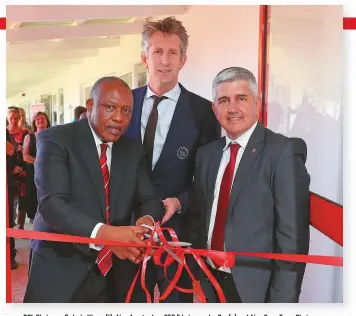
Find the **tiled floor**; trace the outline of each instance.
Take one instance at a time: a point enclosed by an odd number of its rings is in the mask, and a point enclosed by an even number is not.
[[[15,241],[16,249],[17,249],[16,260],[19,266],[18,269],[11,271],[12,289],[12,301],[15,303],[19,303],[23,301],[23,299],[27,283],[28,275],[28,268],[29,246],[30,242],[27,240],[18,239]],[[26,222],[25,229],[32,229],[32,225]]]

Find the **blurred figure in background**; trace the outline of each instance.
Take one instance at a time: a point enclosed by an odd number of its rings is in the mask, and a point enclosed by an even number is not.
[[[15,183],[14,178],[12,174],[16,162],[15,153],[15,148],[10,134],[7,128],[6,131],[6,163],[7,169],[6,173],[7,179],[7,196],[9,225],[9,228],[13,228],[14,224],[14,205]],[[10,238],[10,246],[11,266],[11,270],[17,269],[18,265],[15,259],[16,254],[14,238]]]
[[[24,109],[23,108],[19,108],[19,112],[20,118],[19,123],[19,127],[23,129],[27,129],[30,132],[32,132],[32,127],[27,123],[26,118],[26,114]]]
[[[51,126],[47,115],[43,112],[37,112],[33,118],[32,123],[32,128],[34,133],[28,134],[25,136],[23,148],[23,158],[26,163],[27,179],[27,205],[26,209],[28,218],[33,222],[37,209],[38,202],[37,199],[37,190],[34,181],[34,164],[36,157],[36,139],[38,134],[43,130]]]
[[[84,112],[80,115],[79,120],[86,119],[87,117],[87,112]]]
[[[82,106],[77,106],[74,110],[74,117],[73,122],[80,120],[80,117],[82,114],[87,112],[87,108]]]
[[[19,125],[20,116],[19,109],[15,107],[8,108],[8,126],[7,128],[11,136],[14,145],[16,158],[15,167],[12,172],[15,174],[16,189],[15,196],[18,197],[18,207],[17,222],[18,228],[23,229],[25,221],[26,215],[26,182],[27,184],[26,175],[26,165],[23,159],[23,143],[25,136],[29,133],[28,129],[21,128]]]

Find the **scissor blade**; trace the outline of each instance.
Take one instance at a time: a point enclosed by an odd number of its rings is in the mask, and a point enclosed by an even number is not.
[[[180,258],[170,249],[166,247],[164,247],[164,250],[175,259],[178,263],[183,264]]]
[[[168,244],[173,247],[189,247],[193,244],[186,242],[177,242],[169,241]]]

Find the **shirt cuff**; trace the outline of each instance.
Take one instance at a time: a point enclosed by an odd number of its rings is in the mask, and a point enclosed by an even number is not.
[[[151,219],[153,223],[153,228],[155,225],[155,221],[153,217],[149,215],[144,215],[144,218],[146,216],[150,218],[151,218]]]
[[[105,225],[102,223],[98,223],[94,228],[91,234],[90,238],[96,238],[97,233],[99,229],[102,225]],[[102,245],[89,244],[89,246],[90,248],[95,250],[100,251],[105,247]]]

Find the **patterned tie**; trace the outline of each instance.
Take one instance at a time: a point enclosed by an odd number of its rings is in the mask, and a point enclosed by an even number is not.
[[[109,169],[107,163],[107,159],[106,152],[108,145],[105,143],[101,143],[101,152],[100,159],[101,171],[103,176],[104,190],[105,195],[106,215],[106,224],[110,224],[109,195],[109,184],[110,178]],[[104,276],[108,273],[112,265],[112,252],[105,246],[99,253],[97,263],[98,263],[98,267],[101,272]]]
[[[225,232],[225,228],[228,214],[228,210],[230,195],[236,162],[237,153],[240,146],[238,144],[234,144],[230,143],[230,160],[225,169],[220,188],[217,210],[213,231],[211,245],[212,250],[220,251],[224,251]],[[216,268],[218,269],[221,267],[215,264]]]
[[[152,162],[154,145],[154,141],[157,124],[158,118],[158,104],[163,100],[168,98],[164,96],[159,97],[155,96],[151,96],[154,98],[154,103],[149,117],[147,123],[144,136],[144,140],[143,144],[145,148],[146,154],[146,163],[148,167],[148,170],[152,171]]]

